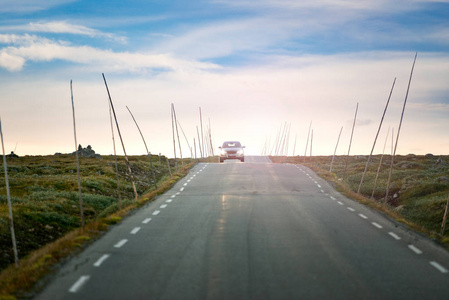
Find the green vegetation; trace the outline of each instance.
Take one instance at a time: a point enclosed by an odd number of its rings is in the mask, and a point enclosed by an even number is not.
[[[80,157],[81,184],[86,226],[81,228],[78,187],[75,157],[70,155],[55,155],[53,156],[29,156],[7,159],[15,229],[20,261],[20,268],[15,268],[9,224],[4,173],[0,174],[0,238],[1,242],[0,269],[0,299],[15,299],[15,295],[22,295],[32,289],[35,283],[46,274],[62,259],[77,252],[87,243],[97,238],[111,225],[118,223],[130,211],[141,206],[167,190],[187,173],[195,162],[186,158],[182,166],[178,159],[178,170],[175,170],[175,160],[169,159],[171,177],[168,169],[166,157],[151,156],[158,188],[155,189],[148,156],[131,156],[129,159],[139,198],[135,199],[130,177],[127,171],[124,157],[118,157],[119,182],[122,205],[121,210],[118,201],[117,179],[115,171],[115,160],[113,156],[90,158]],[[214,160],[210,158],[203,161]]]
[[[396,156],[390,186],[389,196],[385,198],[386,189],[392,156],[386,155],[383,158],[373,198],[371,198],[381,156],[377,155],[372,157],[360,191],[360,195],[356,194],[369,156],[350,156],[346,173],[343,180],[346,162],[346,156],[339,156],[335,158],[332,171],[329,173],[332,156],[325,156],[307,157],[304,163],[304,157],[272,157],[273,162],[304,164],[313,169],[320,176],[328,181],[341,192],[366,204],[386,212],[398,221],[405,223],[417,230],[423,232],[440,241],[449,247],[449,226],[447,226],[443,236],[440,235],[441,226],[446,205],[449,195],[449,156],[435,156],[431,155],[421,156],[411,154],[406,156]]]

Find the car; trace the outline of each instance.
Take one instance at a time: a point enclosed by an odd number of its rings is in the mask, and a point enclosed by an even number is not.
[[[236,141],[225,141],[221,147],[219,147],[220,151],[220,158],[219,156],[220,163],[222,163],[227,159],[238,159],[242,162],[244,162],[244,150],[245,146],[242,146],[240,142]]]

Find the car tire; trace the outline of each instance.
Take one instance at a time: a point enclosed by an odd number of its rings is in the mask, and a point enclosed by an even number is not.
[[[240,162],[244,162],[244,158],[239,159],[242,161]]]
[[[224,161],[223,157],[222,159],[221,157],[219,161],[221,162],[219,163],[221,163],[225,162]]]

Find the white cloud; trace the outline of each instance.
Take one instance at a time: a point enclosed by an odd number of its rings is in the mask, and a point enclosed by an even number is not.
[[[126,43],[127,41],[126,37],[119,36],[109,33],[105,33],[98,30],[87,27],[81,25],[71,24],[65,21],[59,21],[45,22],[42,21],[38,22],[31,22],[27,24],[23,25],[18,25],[0,26],[0,31],[13,31],[36,32],[47,33],[66,34],[83,35],[88,36],[93,38],[97,37],[109,39],[121,43]]]
[[[28,12],[32,12],[44,10],[57,6],[77,1],[78,0],[41,0],[37,1],[33,0],[0,0],[0,10],[3,12],[21,12],[19,13]]]
[[[216,65],[177,58],[169,54],[159,53],[142,53],[114,52],[110,50],[104,50],[86,46],[73,46],[63,42],[57,42],[46,39],[28,35],[0,35],[0,42],[7,43],[18,44],[18,46],[10,46],[0,50],[3,59],[0,62],[0,66],[11,71],[16,71],[21,70],[27,60],[36,62],[45,61],[62,60],[87,65],[92,68],[110,71],[140,72],[149,69],[157,68],[174,70],[177,69],[213,69],[218,67]]]
[[[25,59],[19,56],[11,55],[3,51],[0,51],[0,66],[8,70],[9,71],[17,71],[21,70],[25,62]]]

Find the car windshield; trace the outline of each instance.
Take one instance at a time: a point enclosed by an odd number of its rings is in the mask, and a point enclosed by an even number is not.
[[[238,142],[224,142],[223,147],[224,148],[241,148],[241,144]]]

